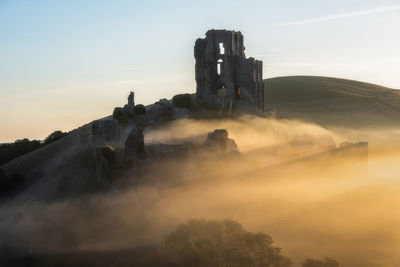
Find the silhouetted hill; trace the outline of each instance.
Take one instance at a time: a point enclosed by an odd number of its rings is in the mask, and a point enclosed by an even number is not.
[[[327,77],[305,76],[290,76],[286,77],[279,77],[264,80],[265,88],[265,102],[266,108],[277,108],[277,118],[280,119],[284,118],[299,119],[312,122],[326,126],[343,126],[355,128],[384,127],[389,126],[400,125],[400,90],[392,89],[372,84],[357,81]]]

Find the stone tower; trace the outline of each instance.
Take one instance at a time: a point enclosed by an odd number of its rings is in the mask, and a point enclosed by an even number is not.
[[[207,102],[220,104],[225,103],[224,100],[228,100],[231,106],[238,100],[247,102],[259,110],[264,112],[264,86],[262,80],[262,61],[255,60],[254,58],[246,58],[243,35],[239,32],[224,30],[209,30],[206,34],[206,38],[202,39],[200,38],[196,40],[194,51],[196,61],[195,70],[195,76],[197,85],[196,94],[197,97]]]

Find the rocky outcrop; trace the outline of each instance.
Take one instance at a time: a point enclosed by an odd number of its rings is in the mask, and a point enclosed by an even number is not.
[[[228,134],[227,130],[223,129],[217,129],[212,132],[208,133],[207,139],[206,141],[206,145],[215,146],[222,150],[226,150],[227,148]]]
[[[218,151],[227,152],[238,152],[239,150],[237,145],[233,139],[228,138],[228,133],[226,129],[217,129],[212,132],[208,133],[207,140],[206,138],[205,145],[208,147],[214,149]]]

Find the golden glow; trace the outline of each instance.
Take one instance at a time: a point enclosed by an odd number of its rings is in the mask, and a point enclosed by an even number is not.
[[[35,242],[35,236],[41,234],[42,224],[34,218],[45,216],[57,232],[67,231],[75,236],[76,249],[88,249],[109,250],[156,244],[178,224],[193,218],[221,219],[230,218],[241,223],[249,231],[261,231],[271,235],[284,254],[292,258],[297,264],[307,257],[323,258],[324,254],[334,258],[346,266],[396,266],[400,264],[400,212],[396,209],[400,204],[400,144],[396,134],[389,141],[387,131],[370,132],[370,152],[368,165],[352,157],[317,157],[310,160],[293,161],[320,152],[351,137],[358,139],[358,133],[342,129],[340,133],[327,130],[316,125],[293,121],[283,121],[265,120],[245,117],[237,121],[177,121],[162,129],[145,133],[147,143],[158,142],[181,142],[183,138],[202,142],[207,131],[218,128],[226,128],[237,143],[242,153],[240,158],[215,157],[198,160],[196,164],[186,164],[172,160],[165,163],[185,174],[185,182],[174,186],[150,185],[126,191],[88,197],[84,202],[90,206],[84,208],[69,201],[49,205],[27,203],[24,221],[18,225],[22,232],[34,240],[27,238],[26,243]],[[50,238],[40,245],[48,248],[66,250]],[[3,225],[12,220],[14,210],[12,206],[4,214]],[[165,173],[159,173],[160,181],[168,179]],[[66,220],[73,220],[74,228],[70,227]],[[88,226],[88,207],[92,210]],[[94,232],[97,238],[92,238]]]

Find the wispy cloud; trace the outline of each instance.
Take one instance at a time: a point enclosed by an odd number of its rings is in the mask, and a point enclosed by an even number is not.
[[[281,63],[267,63],[264,65],[273,66],[277,66],[300,67],[314,67],[319,65],[318,63],[308,62],[285,62]]]
[[[387,12],[396,10],[400,10],[400,5],[392,5],[394,6],[389,6],[372,9],[354,12],[346,13],[330,16],[316,18],[298,21],[289,22],[281,24],[282,25],[293,25],[308,24],[326,21],[332,20],[336,20],[353,17],[366,15],[371,14]]]

